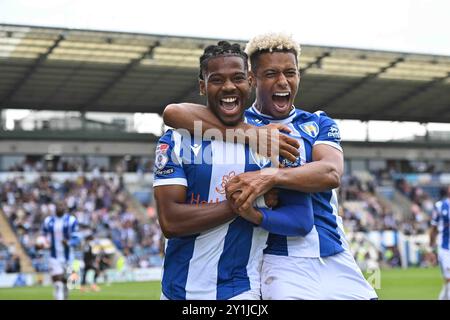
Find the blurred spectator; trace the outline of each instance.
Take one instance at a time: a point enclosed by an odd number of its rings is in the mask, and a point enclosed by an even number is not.
[[[400,253],[397,247],[398,246],[391,246],[384,249],[384,260],[387,264],[387,266],[392,267],[399,267],[401,266],[401,262]]]
[[[94,238],[92,235],[88,235],[85,240],[83,247],[83,258],[84,266],[82,274],[81,286],[81,290],[83,291],[87,290],[86,283],[87,274],[91,270],[95,271],[94,272],[93,282],[90,285],[91,289],[98,292],[97,281],[98,274],[99,272],[96,263],[96,258],[93,251],[93,244]]]
[[[98,254],[96,258],[97,262],[98,272],[99,277],[102,277],[104,282],[109,285],[109,279],[106,271],[111,267],[111,260],[107,253],[102,249]]]
[[[18,255],[12,255],[11,259],[9,260],[7,264],[6,271],[8,273],[20,273],[21,271],[21,266],[20,259]]]

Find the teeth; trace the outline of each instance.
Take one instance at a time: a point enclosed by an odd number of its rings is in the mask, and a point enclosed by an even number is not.
[[[221,102],[230,103],[235,102],[237,99],[238,98],[225,98],[221,99],[223,101]]]
[[[287,96],[290,94],[287,92],[283,93],[276,93],[273,95],[277,96],[281,96],[282,97]]]

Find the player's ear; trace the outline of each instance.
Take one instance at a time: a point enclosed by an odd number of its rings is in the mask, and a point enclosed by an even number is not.
[[[251,71],[249,71],[248,74],[248,79],[249,83],[252,88],[256,88],[256,78],[253,72]]]
[[[199,78],[199,83],[200,95],[201,95],[205,96],[206,94],[206,85],[204,80],[200,79]]]

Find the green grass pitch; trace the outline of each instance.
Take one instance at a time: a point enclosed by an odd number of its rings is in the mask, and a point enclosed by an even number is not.
[[[416,268],[409,269],[386,269],[381,271],[381,288],[377,290],[380,300],[398,299],[402,300],[407,299],[437,299],[439,293],[442,285],[442,280],[439,268],[422,269]],[[157,300],[160,296],[160,284],[157,280],[153,282],[114,283],[109,286],[101,285],[101,292],[81,292],[77,289],[70,291],[70,300]],[[52,287],[22,287],[16,288],[0,289],[0,300],[20,300],[24,299],[41,300],[45,300],[52,299]]]

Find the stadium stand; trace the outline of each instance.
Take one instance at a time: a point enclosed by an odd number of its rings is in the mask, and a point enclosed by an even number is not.
[[[207,45],[216,43],[218,39],[211,39],[132,33],[69,29],[0,24],[0,65],[4,81],[0,87],[0,105],[6,108],[47,110],[161,113],[163,108],[174,101],[202,102],[203,98],[198,95],[196,79],[199,56]],[[442,56],[318,46],[303,45],[300,66],[302,74],[302,94],[298,95],[295,104],[308,111],[315,111],[322,105],[335,119],[382,120],[434,122],[450,122],[450,114],[444,112],[450,101],[450,94],[447,88],[450,76],[450,57]],[[235,41],[244,46],[245,41]],[[425,101],[428,108],[422,108]]]
[[[430,256],[427,233],[430,225],[433,203],[440,199],[440,193],[428,194],[420,183],[412,186],[398,173],[393,174],[390,179],[384,179],[384,183],[395,185],[394,193],[400,193],[400,195],[386,196],[385,190],[379,185],[376,177],[371,178],[368,172],[362,175],[368,180],[364,181],[355,176],[344,176],[340,190],[341,215],[346,229],[349,234],[349,238],[355,258],[363,269],[369,267],[363,257],[373,261],[372,267],[376,261],[379,265],[390,267],[415,265],[420,266],[436,265],[436,261]],[[384,243],[383,237],[387,235],[389,239]],[[446,184],[440,184],[442,188]]]
[[[0,273],[3,272],[15,273],[16,272],[30,272],[34,271],[31,260],[30,259],[14,232],[5,216],[0,212]]]
[[[123,159],[119,162],[108,166],[100,166],[96,164],[89,164],[89,160],[84,157],[78,157],[80,158],[75,160],[64,157],[53,157],[49,159],[45,159],[43,155],[38,157],[34,156],[35,157],[24,157],[7,168],[7,171],[16,172],[90,172],[97,170],[100,172],[109,172],[117,170],[117,171],[124,172],[151,173],[153,169],[153,161],[140,157],[135,157],[128,159]]]

